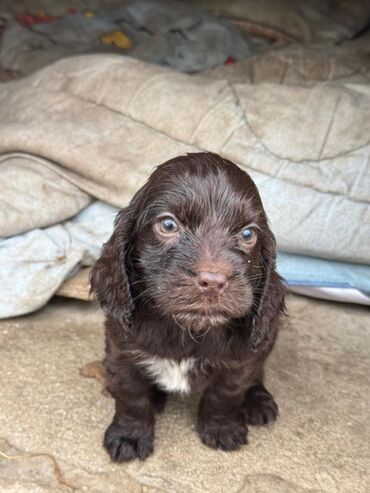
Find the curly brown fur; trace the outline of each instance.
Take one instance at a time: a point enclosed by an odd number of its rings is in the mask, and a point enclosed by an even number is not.
[[[163,410],[167,391],[189,392],[197,389],[203,391],[199,406],[197,429],[202,441],[213,448],[235,450],[247,442],[247,424],[263,424],[275,420],[278,412],[277,405],[263,384],[263,364],[273,347],[277,336],[279,316],[284,310],[284,285],[275,268],[275,243],[257,190],[251,178],[237,166],[215,154],[197,153],[178,157],[163,164],[155,170],[144,187],[138,191],[127,208],[118,214],[113,235],[105,245],[91,275],[92,291],[106,313],[106,355],[104,363],[109,391],[115,399],[116,409],[113,421],[106,431],[104,444],[113,460],[122,461],[138,458],[145,459],[153,450],[155,412]]]

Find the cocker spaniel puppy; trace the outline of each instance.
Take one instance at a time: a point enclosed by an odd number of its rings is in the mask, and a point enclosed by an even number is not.
[[[105,433],[104,444],[112,459],[119,462],[136,458],[145,459],[153,450],[155,414],[164,408],[167,393],[174,392],[185,394],[195,390],[202,392],[197,419],[197,430],[202,441],[208,446],[225,450],[235,450],[247,442],[247,425],[263,425],[276,419],[279,409],[263,382],[263,365],[277,338],[279,316],[284,310],[284,286],[275,269],[275,243],[257,189],[250,177],[235,164],[211,153],[194,153],[172,159],[157,168],[143,187],[136,194],[129,205],[118,214],[113,235],[104,247],[91,273],[91,290],[106,313],[106,355],[104,363],[108,389],[115,400],[115,415]]]

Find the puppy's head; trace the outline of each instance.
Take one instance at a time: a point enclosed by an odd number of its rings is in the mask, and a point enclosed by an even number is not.
[[[268,298],[273,296],[272,279],[275,267],[275,243],[266,218],[257,189],[249,176],[234,164],[214,154],[200,153],[175,158],[158,167],[153,173],[144,187],[136,194],[128,207],[117,215],[114,233],[104,248],[92,272],[92,290],[105,310],[126,327],[132,325],[135,310],[150,308],[159,312],[161,316],[172,318],[179,326],[196,331],[220,327],[233,320],[248,317],[250,321],[252,342],[256,347],[263,338],[262,310],[271,305]]]

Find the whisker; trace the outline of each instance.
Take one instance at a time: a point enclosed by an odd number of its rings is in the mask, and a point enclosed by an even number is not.
[[[151,287],[148,288],[144,290],[144,291],[140,293],[135,297],[134,296],[133,301],[135,301],[140,298],[140,297],[149,293],[152,289]]]
[[[178,321],[174,315],[173,318],[173,319],[178,326],[184,331],[187,331],[190,337],[194,342],[199,343],[193,336],[190,329],[188,327],[184,328]]]

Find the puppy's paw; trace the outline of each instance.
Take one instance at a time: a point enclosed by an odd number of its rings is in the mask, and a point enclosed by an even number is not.
[[[240,421],[226,421],[223,423],[216,423],[211,421],[207,422],[198,422],[198,432],[203,443],[212,448],[228,451],[238,450],[243,445],[247,444],[247,429],[242,420]]]
[[[266,425],[275,421],[278,415],[278,407],[272,396],[262,384],[258,384],[247,390],[243,404],[243,409],[247,424],[259,426]]]
[[[122,427],[116,424],[112,423],[107,429],[105,433],[103,444],[113,461],[120,462],[132,460],[137,458],[142,460],[148,457],[153,451],[153,433],[147,433],[139,437],[135,438],[129,437],[127,431]]]

